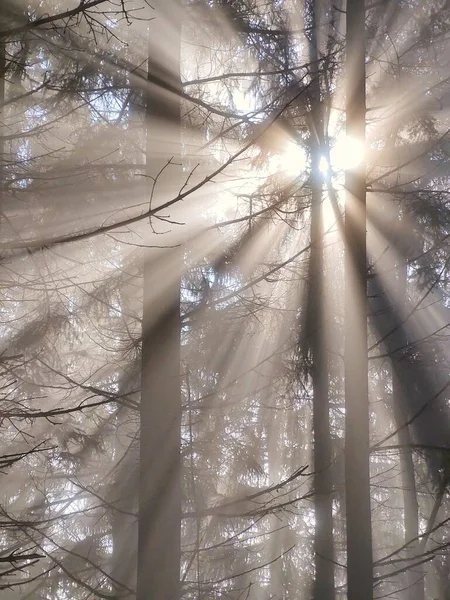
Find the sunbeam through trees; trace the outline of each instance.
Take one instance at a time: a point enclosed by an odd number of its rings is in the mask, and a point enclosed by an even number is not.
[[[450,592],[450,48],[450,1],[438,0],[0,0],[0,301],[2,340],[0,356],[0,593],[5,600],[373,600],[450,600]]]

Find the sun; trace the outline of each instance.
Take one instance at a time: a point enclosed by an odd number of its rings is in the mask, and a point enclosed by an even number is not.
[[[352,170],[359,166],[364,159],[365,151],[364,144],[359,140],[341,133],[335,139],[330,148],[329,155],[322,154],[319,164],[319,170],[323,175],[327,174],[331,171],[334,176],[347,170]],[[283,151],[277,157],[277,169],[285,173],[290,176],[296,176],[308,169],[307,153],[302,146],[291,141],[285,144]]]
[[[364,159],[365,151],[365,147],[361,140],[341,134],[335,140],[330,149],[329,158],[322,156],[319,166],[320,171],[324,174],[329,172],[331,162],[331,172],[338,173],[342,171],[351,170],[359,166]]]

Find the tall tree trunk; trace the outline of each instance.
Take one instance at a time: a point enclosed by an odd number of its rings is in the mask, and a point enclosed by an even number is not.
[[[331,440],[329,418],[329,410],[327,360],[323,328],[323,311],[324,307],[323,296],[323,221],[320,200],[320,192],[313,189],[311,219],[312,249],[311,266],[312,283],[315,287],[312,297],[316,301],[314,322],[316,327],[311,342],[312,353],[313,413],[314,447],[314,493],[315,526],[314,539],[315,563],[314,600],[332,600],[334,596],[334,557],[332,503]]]
[[[4,40],[0,40],[0,205],[3,205],[3,198],[5,190],[5,168],[6,164],[5,145],[4,135],[5,127],[5,94],[6,72],[6,43]],[[0,25],[4,25],[4,19],[0,8]],[[0,211],[0,228],[2,221],[2,211]]]
[[[311,97],[312,109],[311,138],[311,228],[310,283],[310,313],[308,317],[311,321],[310,345],[312,358],[313,411],[314,459],[314,502],[315,518],[314,547],[315,563],[314,596],[315,600],[334,600],[334,563],[331,466],[331,441],[329,419],[328,365],[324,335],[324,246],[323,242],[324,228],[322,209],[322,179],[320,171],[321,150],[323,146],[324,127],[323,123],[318,58],[319,57],[317,35],[320,22],[320,3],[315,0],[310,0],[309,5],[311,29],[309,58],[311,63]]]
[[[115,473],[109,488],[107,500],[111,507],[111,531],[113,546],[111,561],[111,569],[114,587],[114,592],[120,600],[134,600],[136,588],[138,524],[137,514],[138,506],[139,473],[138,469],[139,461],[139,445],[138,434],[135,428],[134,410],[126,406],[118,406],[115,418],[114,427],[116,432],[114,440],[115,447],[114,452],[117,458]],[[135,286],[122,282],[119,301],[121,305],[125,327],[130,324],[126,315],[138,313],[139,309],[138,300],[135,296]],[[140,373],[140,364],[133,362],[131,371],[126,375],[122,374],[119,383],[119,396],[132,392],[136,385],[136,381]]]
[[[285,523],[279,514],[274,513],[270,515],[270,528],[272,532],[268,541],[268,553],[267,560],[270,561],[269,567],[270,571],[270,579],[269,592],[271,597],[276,598],[283,598],[285,579],[282,568],[282,559],[278,559],[284,551],[283,544],[284,531],[278,529]],[[282,411],[274,411],[270,419],[267,434],[267,439],[268,443],[267,448],[269,479],[270,484],[280,480],[280,475],[283,458],[280,447],[280,443],[282,438],[282,426],[281,422],[285,416]]]
[[[369,600],[373,598],[373,570],[370,495],[369,449],[368,359],[367,354],[367,322],[366,193],[365,162],[363,160],[359,166],[346,172],[345,244],[346,248],[345,281],[345,403],[346,428],[345,449],[345,477],[347,532],[347,570],[348,600]],[[347,27],[346,42],[346,135],[365,143],[365,9],[363,0],[348,0],[346,14]]]
[[[405,390],[402,380],[402,375],[407,376],[402,364],[394,355],[393,382],[393,397],[394,413],[400,448],[400,460],[403,495],[405,543],[409,544],[407,551],[407,555],[412,564],[420,552],[419,536],[419,515],[413,456],[411,445],[412,441],[409,426],[403,426],[408,418],[403,408],[406,404],[404,396]],[[418,566],[407,573],[407,595],[412,600],[424,600],[424,573],[422,567]],[[397,297],[401,299],[406,297],[406,285],[407,277],[405,260],[401,256],[398,261],[401,261],[396,270],[397,280]],[[406,339],[401,341],[405,343]],[[398,347],[402,346],[401,342]]]
[[[164,251],[153,261],[147,254],[144,266],[144,284],[141,397],[140,468],[137,600],[177,600],[180,596],[180,533],[181,511],[180,474],[180,435],[181,413],[180,383],[180,257],[177,251]],[[181,16],[179,3],[161,0],[155,7],[155,18],[150,24],[149,81],[155,76],[166,83],[170,89],[180,89],[179,57]],[[179,134],[174,133],[180,124],[180,104],[178,94],[149,83],[147,106],[147,172],[154,176],[161,166],[152,163],[152,156],[166,147],[171,147],[170,160],[179,150]],[[155,45],[168,48],[158,65],[152,64]],[[155,265],[159,261],[167,261],[167,272],[160,269],[157,277]],[[167,192],[172,194],[177,184],[172,172],[172,183]],[[164,295],[159,292],[163,286]]]
[[[415,562],[414,558],[419,554],[419,522],[417,494],[415,482],[415,474],[411,446],[412,442],[409,427],[403,426],[407,418],[401,408],[402,404],[401,396],[404,392],[403,387],[396,372],[393,372],[393,390],[396,427],[399,428],[398,439],[400,447],[400,462],[403,494],[405,542],[408,546],[407,556],[411,564]],[[412,571],[407,572],[407,597],[413,600],[424,600],[424,588],[423,573],[418,566]]]
[[[135,464],[131,464],[130,458],[136,458],[132,454],[126,461],[124,468],[119,471],[118,476],[122,478],[113,485],[114,498],[113,496],[114,506],[111,521],[111,530],[113,542],[113,551],[111,559],[114,591],[119,600],[130,600],[136,596],[133,592],[136,586],[136,519],[132,512],[136,510],[136,500],[132,492],[136,489],[134,480],[131,476]]]
[[[119,460],[114,479],[110,487],[107,499],[111,506],[111,530],[113,545],[111,560],[111,570],[115,595],[122,600],[130,600],[135,598],[137,562],[137,502],[136,491],[138,487],[137,458],[138,448],[134,440]],[[130,439],[136,435],[128,408],[122,406],[117,412],[115,424],[117,449],[118,453],[130,443]],[[120,392],[125,393],[127,384],[121,386]]]

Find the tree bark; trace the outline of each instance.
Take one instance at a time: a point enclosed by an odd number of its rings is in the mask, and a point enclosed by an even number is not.
[[[168,299],[169,309],[161,316],[156,324],[152,323],[150,312],[152,308],[147,302],[152,291],[147,288],[148,274],[144,273],[144,288],[146,303],[144,310],[144,333],[142,357],[142,380],[139,513],[137,600],[177,600],[180,596],[180,525],[181,517],[180,494],[180,366],[179,345],[180,325],[178,296],[180,288],[172,290],[173,297]]]
[[[393,385],[395,420],[397,428],[401,428],[398,434],[398,440],[400,447],[400,461],[403,496],[404,516],[405,544],[409,544],[407,551],[407,556],[411,563],[417,562],[413,559],[419,554],[419,518],[414,466],[411,447],[412,442],[409,427],[402,427],[407,419],[401,409],[402,402],[400,398],[403,393],[403,387],[396,372],[393,372]],[[408,597],[412,600],[424,600],[424,573],[419,565],[412,570],[407,572],[407,589]]]
[[[323,329],[323,221],[320,200],[320,195],[313,191],[312,199],[313,203],[311,214],[311,231],[314,244],[312,248],[311,264],[311,272],[315,287],[313,297],[317,302],[315,320],[316,329],[311,340],[312,356],[314,454],[314,499],[315,521],[314,543],[315,565],[314,596],[315,600],[332,600],[334,596],[334,556],[333,533],[332,500],[332,480],[331,465],[332,461],[329,411],[327,359]]]
[[[346,426],[345,451],[345,477],[347,532],[347,570],[348,600],[369,600],[373,598],[373,570],[370,495],[369,449],[368,361],[367,354],[367,288],[366,227],[366,187],[365,162],[361,161],[361,165],[346,171],[345,246],[345,404]],[[363,0],[348,0],[346,14],[347,29],[346,40],[346,132],[349,137],[365,143],[365,9]]]
[[[4,135],[5,129],[5,95],[6,73],[6,69],[7,65],[6,60],[6,43],[4,40],[0,40],[0,204],[3,208],[3,199],[6,186],[5,185],[5,168],[6,164],[5,145]],[[0,23],[3,24],[3,16],[0,8]],[[0,211],[0,228],[2,223],[2,211]]]
[[[392,361],[396,362],[393,369],[393,401],[396,426],[398,430],[398,440],[400,447],[400,460],[403,494],[405,543],[409,544],[407,551],[407,555],[412,564],[416,562],[415,558],[420,554],[419,531],[419,516],[414,464],[413,458],[411,433],[409,427],[404,425],[408,418],[403,408],[406,404],[404,396],[405,390],[402,380],[402,374],[406,375],[400,361],[394,357]],[[412,600],[424,600],[424,574],[423,569],[420,565],[407,572],[407,589],[408,597]],[[405,260],[400,256],[400,263],[397,267],[397,298],[406,298],[406,285],[407,277]]]
[[[331,464],[332,460],[329,415],[328,363],[324,335],[324,245],[323,241],[324,227],[322,208],[322,178],[320,170],[321,150],[324,134],[318,60],[319,54],[317,36],[320,20],[320,3],[315,0],[311,0],[309,6],[311,21],[311,30],[309,58],[312,66],[311,99],[312,108],[311,139],[311,230],[310,279],[310,313],[308,317],[311,321],[310,345],[312,362],[311,372],[313,389],[314,480],[314,509],[315,513],[314,552],[315,573],[313,593],[315,600],[334,600],[334,561]]]
[[[145,256],[143,289],[144,295],[143,314],[142,367],[141,390],[140,475],[137,600],[177,600],[180,596],[180,544],[181,510],[180,471],[180,437],[181,415],[180,380],[180,257],[178,250],[161,252],[155,260],[167,261],[167,281],[161,282],[162,270],[156,281],[154,260],[150,260],[149,249]],[[150,25],[149,79],[155,74],[177,89],[181,88],[179,68],[181,25],[180,5],[176,2],[160,1],[156,6],[155,18]],[[179,96],[149,83],[147,101],[147,172],[158,171],[160,167],[152,163],[152,157],[163,148],[171,148],[170,159],[179,152],[175,131],[180,124]],[[171,51],[164,53],[161,63],[156,67],[151,60],[155,43],[168,47]],[[163,126],[164,140],[157,135]],[[177,176],[171,184],[176,187]],[[159,294],[163,285],[164,295]]]

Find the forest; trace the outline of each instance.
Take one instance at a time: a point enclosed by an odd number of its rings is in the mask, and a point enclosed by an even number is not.
[[[450,19],[450,0],[0,0],[0,598],[11,600],[450,600]]]

